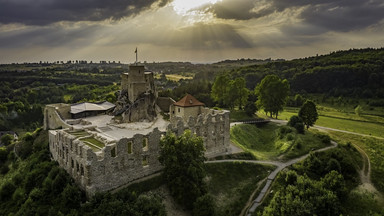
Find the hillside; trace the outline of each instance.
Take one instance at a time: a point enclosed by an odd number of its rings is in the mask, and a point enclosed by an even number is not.
[[[378,49],[353,49],[346,51],[340,51],[329,53],[331,54],[286,61],[272,62],[265,64],[242,67],[230,73],[234,77],[244,77],[248,88],[253,89],[262,78],[268,74],[275,74],[282,78],[287,79],[291,85],[291,89],[295,92],[317,93],[328,94],[331,96],[349,96],[370,98],[371,97],[384,97],[384,48]]]

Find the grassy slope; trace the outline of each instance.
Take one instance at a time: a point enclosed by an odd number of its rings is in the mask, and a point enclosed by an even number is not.
[[[294,129],[291,133],[289,133],[284,136],[280,136],[278,133],[279,127],[275,124],[271,123],[259,128],[253,125],[249,125],[245,124],[236,126],[231,128],[231,141],[246,151],[248,151],[255,155],[256,158],[260,160],[272,160],[285,153],[282,159],[290,159],[308,153],[312,148],[316,149],[324,147],[326,146],[318,139],[313,131],[306,131],[305,134],[297,134]],[[301,147],[297,147],[297,143],[301,143]]]
[[[371,165],[371,179],[376,188],[382,193],[384,193],[384,159],[383,161],[384,155],[384,139],[378,139],[367,137],[363,137],[356,135],[343,133],[339,132],[335,132],[331,131],[329,133],[334,140],[341,142],[350,142],[353,144],[357,145],[361,148],[366,152],[370,159]]]
[[[218,215],[239,215],[252,193],[256,188],[256,184],[261,180],[265,178],[273,168],[272,166],[268,166],[241,162],[229,162],[225,163],[207,164],[208,182],[208,192],[212,194],[217,205]]]

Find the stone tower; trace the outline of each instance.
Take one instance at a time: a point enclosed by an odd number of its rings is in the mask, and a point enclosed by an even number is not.
[[[129,65],[129,73],[123,73],[121,83],[121,90],[116,107],[114,111],[115,115],[123,115],[123,122],[132,122],[145,120],[152,121],[156,115],[155,107],[156,105],[157,93],[155,88],[154,81],[153,73],[149,71],[145,71],[145,67],[142,65]]]

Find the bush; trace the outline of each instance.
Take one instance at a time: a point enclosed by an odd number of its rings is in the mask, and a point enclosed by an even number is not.
[[[298,133],[304,134],[304,125],[302,120],[299,116],[295,115],[291,117],[287,124],[288,126],[293,127],[297,130]]]
[[[250,101],[248,101],[244,108],[245,112],[248,116],[252,117],[253,115],[257,110],[257,108],[254,102]]]
[[[215,215],[215,206],[214,201],[211,195],[207,194],[205,194],[197,199],[194,204],[192,216],[210,216]]]
[[[325,134],[317,134],[316,136],[325,144],[330,144],[331,140],[330,136]]]

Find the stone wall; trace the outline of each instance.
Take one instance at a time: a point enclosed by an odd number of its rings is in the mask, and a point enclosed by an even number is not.
[[[190,116],[194,117],[195,119],[201,112],[202,114],[202,109],[204,109],[204,107],[202,106],[182,107],[173,105],[171,106],[170,107],[170,111],[171,115],[170,116],[172,122],[172,118],[182,118],[186,124]]]
[[[172,98],[168,97],[158,97],[156,103],[163,112],[169,113],[170,111],[170,106],[176,102]]]
[[[153,131],[145,135],[141,134],[137,134],[130,138],[123,138],[117,142],[109,141],[97,136],[97,132],[88,131],[89,136],[104,142],[107,145],[99,151],[94,151],[91,147],[79,139],[83,138],[69,134],[74,129],[68,129],[57,131],[49,131],[49,146],[54,160],[58,161],[59,165],[65,169],[72,177],[79,186],[86,191],[87,196],[92,196],[94,193],[108,191],[133,181],[160,171],[163,168],[158,160],[160,148],[159,149],[160,138],[164,133],[155,128]]]
[[[54,104],[46,105],[44,111],[44,129],[46,130],[50,129],[67,128],[72,127],[64,121],[66,120],[64,119],[70,119],[71,117],[70,112],[71,106],[68,104],[59,103],[61,104]]]
[[[190,129],[194,133],[199,136],[203,137],[204,143],[206,150],[205,156],[209,157],[213,157],[219,154],[225,153],[229,153],[230,149],[230,136],[229,129],[230,131],[229,111],[220,111],[207,108],[201,108],[201,114],[196,118],[190,116],[186,123],[183,118],[179,117],[174,117],[171,119],[171,123],[168,127],[168,130],[170,130],[177,134],[178,136],[182,134],[186,129]]]

